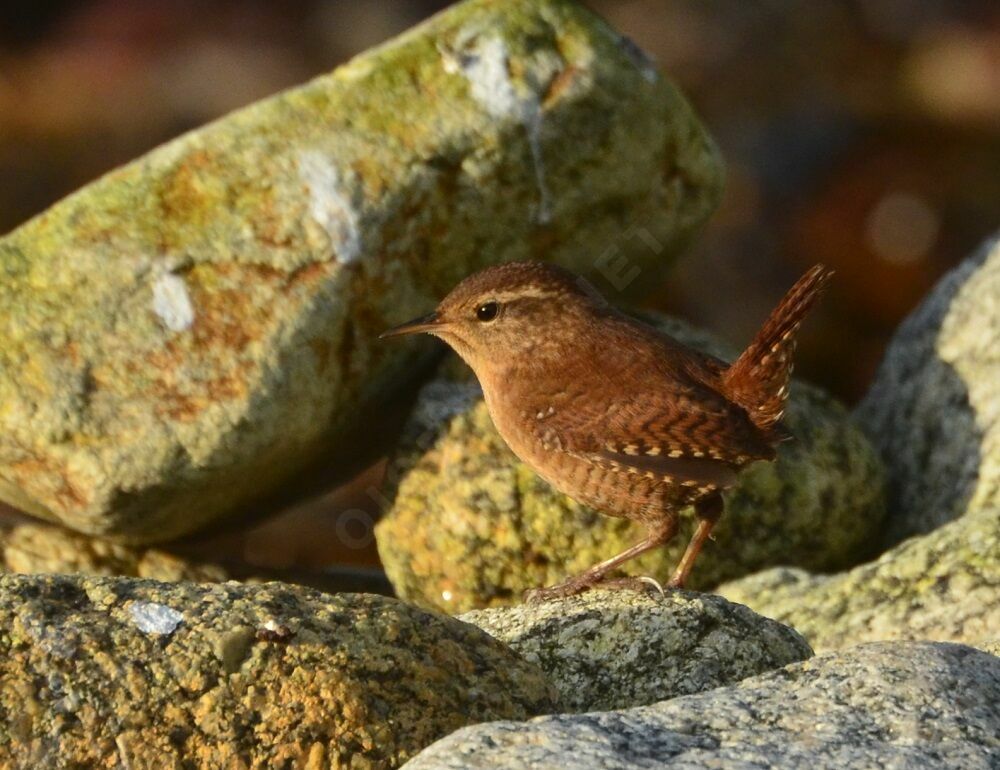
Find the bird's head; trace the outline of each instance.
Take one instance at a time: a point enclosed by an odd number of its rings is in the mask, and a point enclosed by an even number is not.
[[[531,262],[514,262],[487,268],[463,280],[443,299],[434,312],[385,332],[382,338],[418,333],[433,334],[448,343],[477,373],[490,362],[509,361],[517,357],[538,352],[540,347],[572,332],[575,326],[596,311],[606,306],[604,299],[588,282],[567,270],[550,264]]]

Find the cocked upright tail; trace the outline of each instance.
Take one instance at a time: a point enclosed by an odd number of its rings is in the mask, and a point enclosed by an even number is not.
[[[791,436],[780,426],[788,394],[797,332],[805,316],[819,297],[834,272],[823,265],[816,265],[797,281],[778,304],[748,347],[723,374],[722,383],[724,395],[744,409],[751,421],[775,445]],[[681,588],[686,582],[697,557],[722,512],[723,504],[720,494],[716,493],[697,502],[694,510],[700,522],[668,585]]]
[[[797,332],[805,316],[819,297],[833,274],[832,270],[821,264],[813,267],[795,283],[773,311],[751,343],[724,374],[723,383],[728,397],[744,408],[753,423],[763,431],[773,435],[775,440],[781,440],[784,436],[778,424],[783,416],[788,395]]]

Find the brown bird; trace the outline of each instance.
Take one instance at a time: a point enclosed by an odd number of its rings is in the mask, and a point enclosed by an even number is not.
[[[595,585],[623,563],[669,541],[678,531],[678,510],[693,504],[699,525],[667,586],[682,587],[723,509],[722,492],[735,484],[739,470],[754,461],[775,459],[775,447],[788,436],[780,425],[788,393],[796,329],[833,273],[820,264],[812,268],[787,293],[746,350],[731,364],[687,347],[671,337],[612,308],[588,282],[566,270],[548,264],[524,262],[491,267],[465,279],[446,296],[435,312],[386,332],[383,337],[425,332],[442,338],[470,365],[481,384],[489,412],[501,436],[515,453],[556,489],[605,514],[640,521],[648,531],[645,540],[557,585],[528,592],[533,599],[572,595]],[[623,585],[648,579],[612,580]]]

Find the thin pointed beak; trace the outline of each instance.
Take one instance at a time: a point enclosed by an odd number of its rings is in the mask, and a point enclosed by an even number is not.
[[[408,322],[393,328],[379,335],[379,339],[386,339],[388,338],[432,331],[441,327],[442,323],[435,311],[424,316],[412,320]]]

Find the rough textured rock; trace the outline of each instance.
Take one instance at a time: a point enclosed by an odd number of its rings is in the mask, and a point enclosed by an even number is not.
[[[889,481],[888,541],[891,545],[910,535],[927,532],[965,512],[985,507],[1000,508],[1000,239],[994,238],[972,257],[946,276],[917,310],[901,326],[889,348],[871,390],[857,410],[858,420],[881,452],[887,466]]]
[[[927,535],[911,538],[882,555],[878,560],[834,576],[811,575],[801,570],[778,568],[719,586],[719,593],[798,629],[818,651],[841,648],[861,642],[888,639],[924,639],[959,642],[984,647],[1000,637],[1000,508],[988,508],[967,515]]]
[[[148,543],[180,535],[273,491],[307,460],[335,469],[388,391],[405,383],[422,343],[378,344],[377,333],[429,307],[463,276],[485,264],[517,258],[551,259],[622,285],[663,265],[711,212],[720,194],[722,171],[717,151],[684,99],[626,39],[570,0],[469,0],[327,75],[193,132],[106,176],[0,240],[0,497],[18,508],[89,533]]]
[[[526,723],[500,722],[465,728],[431,746],[406,765],[407,770],[562,770],[571,756],[575,770],[649,770],[653,768],[807,768],[814,770],[924,770],[929,767],[968,770],[994,770],[1000,763],[1000,659],[963,646],[925,643],[872,644],[839,654],[820,657],[727,687],[626,711],[542,717]]]
[[[427,744],[461,726],[490,719],[522,719],[552,707],[553,689],[542,673],[478,629],[451,619],[429,614],[392,599],[361,594],[333,596],[277,584],[199,586],[124,579],[0,576],[0,767],[259,768],[394,768]]]
[[[803,638],[791,629],[714,595],[676,592],[662,596],[651,592],[594,590],[572,598],[538,604],[473,611],[458,618],[482,628],[546,672],[559,690],[562,710],[579,711],[621,709],[708,690],[811,657],[812,651]]]
[[[552,489],[509,451],[494,427],[476,386],[439,380],[428,385],[421,394],[389,474],[389,495],[394,497],[391,509],[376,528],[379,550],[388,575],[402,598],[453,612],[515,602],[524,589],[553,583],[623,550],[642,538],[642,530],[630,521],[602,516]],[[833,570],[865,558],[883,517],[883,471],[873,449],[842,407],[815,388],[797,381],[792,388],[787,424],[797,440],[782,445],[777,462],[755,464],[742,474],[739,486],[727,494],[727,511],[715,532],[717,540],[703,551],[693,575],[691,587],[702,588],[773,565],[788,564],[820,570]],[[693,527],[693,515],[686,511],[679,536],[670,544],[628,564],[627,572],[666,578],[678,561]],[[677,321],[659,321],[665,328],[679,338],[721,353],[719,343]]]
[[[62,528],[39,524],[18,524],[0,527],[0,571],[30,574],[48,573],[138,577],[166,581],[222,582],[228,578],[226,571],[219,565],[192,563],[172,554],[156,549],[126,546],[73,532]]]

